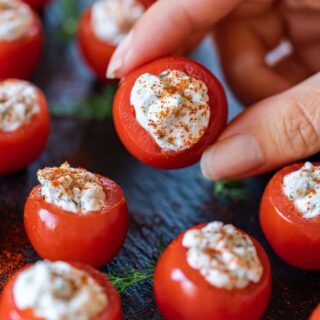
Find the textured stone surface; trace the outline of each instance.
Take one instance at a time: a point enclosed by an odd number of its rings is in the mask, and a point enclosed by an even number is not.
[[[47,165],[58,165],[67,160],[74,166],[82,166],[92,171],[108,176],[120,184],[124,190],[128,201],[130,213],[130,225],[128,237],[121,252],[105,270],[109,271],[123,269],[127,267],[146,268],[152,265],[161,241],[169,242],[185,229],[197,223],[218,220],[228,223],[232,223],[256,237],[263,245],[270,256],[273,272],[273,288],[271,302],[264,319],[282,320],[305,320],[320,300],[320,274],[301,271],[288,266],[275,256],[266,242],[259,227],[258,216],[259,201],[264,187],[269,177],[264,176],[248,180],[246,184],[248,197],[246,201],[231,201],[221,198],[217,199],[212,196],[213,184],[204,180],[201,176],[198,165],[178,171],[165,171],[149,168],[139,163],[126,152],[118,140],[111,121],[83,121],[72,119],[54,118],[49,144],[40,159],[25,171],[9,176],[0,178],[0,211],[1,217],[0,240],[0,280],[2,284],[15,269],[38,258],[25,237],[22,224],[23,206],[28,193],[36,182],[35,173],[37,169]],[[65,47],[48,38],[45,58],[39,68],[35,80],[48,96],[51,104],[62,102],[70,102],[88,94],[94,86],[92,79],[83,66],[73,45]],[[147,281],[127,290],[122,297],[125,320],[162,319],[152,299],[152,283]],[[209,57],[207,44],[195,53],[196,57],[218,72],[216,62]],[[229,95],[231,114],[239,112],[239,107]],[[55,15],[47,17],[47,25],[54,24]]]
[[[265,247],[270,257],[273,271],[273,289],[271,303],[264,319],[286,319],[299,320],[306,319],[314,306],[319,302],[320,292],[320,274],[301,271],[288,266],[275,256],[262,235],[257,218],[259,202],[267,177],[251,178],[246,184],[248,197],[246,201],[231,201],[222,198],[217,199],[212,196],[212,184],[202,179],[198,166],[176,171],[163,171],[146,167],[128,155],[121,145],[116,136],[111,122],[85,122],[68,119],[54,119],[49,145],[39,161],[31,166],[28,170],[9,176],[0,178],[0,205],[2,220],[0,238],[0,258],[1,270],[0,277],[2,284],[13,270],[27,262],[35,261],[37,257],[24,235],[22,224],[23,204],[28,193],[36,182],[35,171],[45,165],[57,165],[67,160],[74,166],[80,165],[110,177],[119,183],[124,189],[130,209],[130,230],[124,247],[117,258],[104,270],[110,271],[122,269],[127,267],[146,268],[152,264],[162,238],[167,243],[188,227],[201,222],[207,222],[215,219],[234,224],[256,237]],[[123,294],[124,319],[161,319],[152,299],[152,283],[147,281],[130,289]],[[8,259],[17,263],[9,268]]]

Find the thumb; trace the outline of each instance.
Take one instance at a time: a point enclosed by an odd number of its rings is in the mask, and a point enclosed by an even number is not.
[[[312,77],[287,91],[264,100],[250,107],[232,121],[222,134],[217,143],[208,148],[204,153],[201,160],[201,167],[203,175],[209,179],[234,178],[241,178],[251,176],[271,170],[282,165],[302,159],[315,153],[320,150],[320,72]]]

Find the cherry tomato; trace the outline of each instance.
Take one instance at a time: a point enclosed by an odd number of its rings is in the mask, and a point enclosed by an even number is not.
[[[311,316],[310,320],[320,320],[320,304],[319,304],[314,311]]]
[[[22,1],[26,3],[35,10],[40,10],[42,9],[48,4],[49,0],[24,0]]]
[[[185,58],[170,57],[156,60],[134,71],[125,78],[121,84],[115,96],[113,114],[116,130],[123,144],[132,155],[142,162],[155,167],[168,169],[181,168],[192,164],[199,160],[204,150],[215,141],[226,125],[227,113],[227,105],[224,91],[218,80],[212,74],[209,70],[197,63],[189,59]],[[189,149],[181,151],[174,151],[161,149],[151,136],[136,120],[134,108],[130,103],[130,97],[133,85],[138,77],[144,73],[150,73],[158,76],[167,69],[182,71],[189,76],[204,81],[208,88],[209,103],[211,111],[209,123],[207,130],[199,141]]]
[[[284,176],[301,168],[302,164],[295,164],[284,168],[274,175],[266,188],[261,202],[260,211],[260,222],[265,235],[270,244],[276,253],[284,260],[288,263],[298,268],[316,270],[320,270],[320,217],[309,219],[303,218],[299,212],[295,209],[293,202],[283,193],[283,180]]]
[[[26,35],[20,39],[11,41],[4,40],[0,40],[0,79],[13,78],[26,79],[31,75],[39,61],[43,47],[43,35],[41,23],[37,14],[33,12],[33,19],[32,24]]]
[[[270,298],[271,286],[271,273],[269,261],[267,255],[262,247],[255,239],[251,238],[257,251],[257,254],[263,266],[263,274],[259,283],[250,283],[247,287],[230,291],[212,286],[207,281],[198,271],[190,267],[186,259],[187,249],[182,245],[183,233],[171,243],[161,256],[156,268],[154,278],[154,291],[155,299],[161,313],[166,320],[196,320],[200,319],[221,320],[238,320],[242,319],[251,320],[256,320],[260,319],[267,307]],[[193,228],[201,228],[205,225],[199,225]]]
[[[121,320],[121,303],[119,295],[117,291],[110,282],[107,277],[107,276],[87,265],[76,263],[70,263],[75,267],[86,272],[97,281],[97,282],[103,289],[108,298],[109,303],[106,309],[98,316],[93,320]],[[31,267],[32,266],[28,266],[23,268],[14,274],[10,279],[3,290],[0,302],[0,316],[1,320],[44,320],[36,316],[35,316],[32,310],[21,310],[16,306],[13,295],[13,289],[16,279],[20,273]]]
[[[91,25],[91,7],[89,7],[84,13],[81,18],[78,28],[78,41],[80,50],[85,60],[88,65],[96,75],[100,81],[107,81],[106,76],[106,71],[110,60],[112,55],[116,48],[115,45],[102,40],[97,37]],[[137,0],[147,9],[155,0]]]
[[[31,192],[26,203],[24,213],[24,221],[27,234],[34,248],[41,257],[53,261],[60,260],[75,261],[92,265],[97,267],[101,267],[111,260],[120,250],[125,240],[128,228],[128,215],[126,202],[122,190],[116,183],[109,179],[100,175],[96,175],[103,187],[106,197],[106,201],[103,207],[98,211],[94,211],[84,214],[80,214],[66,211],[53,204],[46,202],[40,192],[40,185],[37,185]]]
[[[39,89],[35,87],[37,94],[40,108],[39,112],[33,115],[30,122],[19,128],[17,130],[5,132],[0,130],[0,175],[17,171],[24,168],[38,158],[38,157],[44,149],[46,145],[50,129],[50,119],[46,99],[44,95]],[[8,81],[20,81],[15,79],[9,79]]]

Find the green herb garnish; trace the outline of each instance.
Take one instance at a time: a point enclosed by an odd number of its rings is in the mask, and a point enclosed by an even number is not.
[[[133,268],[129,268],[118,272],[112,273],[108,273],[107,275],[109,279],[119,292],[121,294],[131,287],[141,282],[149,280],[153,278],[153,274],[157,263],[162,253],[167,245],[164,240],[162,236],[160,236],[159,245],[155,255],[152,259],[151,267],[146,269],[140,270]]]
[[[112,118],[112,108],[113,100],[116,89],[116,85],[107,85],[101,92],[97,93],[86,99],[69,105],[65,105],[55,106],[51,107],[51,113],[56,116],[72,116],[77,117],[83,119],[94,119],[99,120],[108,119]]]
[[[76,33],[77,30],[78,20],[82,10],[81,5],[82,1],[76,0],[59,0],[59,4],[61,13],[61,24],[59,32],[60,39],[63,41],[69,41],[73,38]]]
[[[245,189],[245,185],[244,180],[221,180],[215,181],[213,193],[215,197],[223,196],[232,199],[240,200],[244,200],[246,198],[247,194],[247,193]]]
[[[140,270],[132,268],[128,269],[123,271],[121,271],[118,273],[111,273],[107,274],[109,279],[119,292],[121,294],[127,290],[129,288],[143,281],[147,280],[152,279],[153,275],[153,268],[152,268],[145,270]]]

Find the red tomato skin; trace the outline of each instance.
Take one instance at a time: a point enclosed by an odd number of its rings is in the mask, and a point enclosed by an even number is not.
[[[11,173],[20,170],[24,168],[37,159],[46,146],[50,130],[50,118],[47,104],[45,96],[39,89],[35,87],[39,102],[40,109],[38,113],[33,116],[30,122],[14,131],[8,132],[4,132],[0,131],[0,175]],[[15,79],[11,80],[15,82]]]
[[[108,279],[106,275],[104,275],[90,266],[78,263],[70,263],[75,267],[81,270],[85,271],[96,280],[99,285],[101,285],[108,298],[109,302],[109,307],[100,314],[93,320],[121,320],[121,303],[119,295],[117,291],[113,286]],[[31,265],[28,265],[17,272],[11,277],[3,290],[1,297],[0,304],[0,320],[45,320],[36,316],[35,316],[32,310],[21,310],[16,306],[13,295],[13,289],[15,281],[18,275],[22,272],[31,267]]]
[[[106,70],[112,55],[116,48],[114,45],[108,43],[101,40],[96,36],[91,27],[91,7],[85,11],[80,20],[78,28],[78,42],[81,53],[83,57],[87,64],[95,74],[100,81],[105,82],[107,81],[106,74]]]
[[[313,312],[309,320],[320,320],[320,303]]]
[[[303,218],[295,209],[292,201],[287,198],[283,191],[283,180],[284,176],[301,168],[302,164],[296,164],[285,167],[275,174],[268,184],[263,195],[260,207],[260,223],[264,233],[269,243],[275,252],[286,262],[296,267],[308,270],[320,270],[320,218],[308,219]]]
[[[197,63],[187,58],[177,57],[169,57],[156,60],[134,71],[124,78],[115,96],[113,108],[113,116],[116,130],[120,139],[128,151],[135,157],[143,163],[157,168],[168,169],[177,169],[191,165],[198,161],[205,149],[215,141],[226,125],[227,117],[227,104],[224,91],[220,83],[212,74],[209,70]],[[201,80],[207,84],[210,102],[211,112],[209,123],[207,130],[201,139],[189,149],[177,152],[168,150],[161,149],[147,131],[142,128],[138,123],[135,117],[134,109],[130,104],[130,96],[132,88],[137,78],[144,73],[149,73],[157,75],[168,69],[174,69],[183,71],[188,75]]]
[[[161,313],[166,320],[196,320],[200,319],[221,320],[238,320],[242,319],[251,320],[259,320],[267,308],[270,299],[271,287],[271,273],[270,264],[267,255],[262,247],[255,239],[251,238],[256,248],[258,256],[263,266],[264,270],[260,282],[256,284],[252,283],[245,288],[230,291],[217,288],[209,284],[199,272],[188,265],[186,258],[187,249],[182,246],[183,233],[169,245],[162,255],[156,267],[154,278],[154,294],[156,302]],[[200,228],[205,225],[200,225],[193,228]]]
[[[40,20],[36,13],[33,12],[33,22],[27,34],[21,39],[13,41],[8,41],[0,40],[0,79],[14,78],[23,79],[27,79],[31,75],[38,63],[43,49],[43,34]]]
[[[42,9],[48,4],[49,0],[23,0],[23,2],[27,3],[29,6],[33,8],[33,9],[38,11]]]
[[[101,210],[84,214],[79,214],[65,211],[57,206],[46,202],[40,194],[40,187],[38,184],[31,192],[26,203],[24,213],[24,219],[25,229],[31,243],[38,254],[44,259],[54,261],[58,260],[75,261],[91,265],[97,267],[101,267],[110,261],[120,250],[125,240],[128,228],[128,216],[127,205],[121,188],[114,182],[108,178],[96,175],[103,186],[106,196],[106,202],[104,206]]]
[[[77,35],[79,48],[82,55],[87,64],[90,68],[95,74],[100,81],[105,82],[115,82],[107,79],[106,76],[106,71],[109,64],[111,58],[116,48],[114,44],[104,41],[98,38],[92,28],[91,23],[91,10],[92,6],[90,6],[83,14],[80,20],[78,27]],[[155,1],[146,0],[138,0],[146,9]]]

